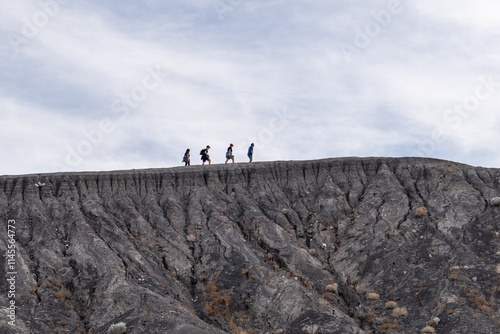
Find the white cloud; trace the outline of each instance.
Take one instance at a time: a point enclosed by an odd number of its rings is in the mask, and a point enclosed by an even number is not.
[[[6,75],[0,79],[0,109],[9,130],[1,135],[4,143],[0,155],[16,157],[1,165],[1,174],[54,171],[56,162],[60,169],[81,170],[121,169],[178,165],[187,146],[195,153],[207,144],[211,145],[214,162],[224,162],[224,153],[229,142],[234,142],[237,161],[246,161],[246,151],[251,141],[256,143],[255,160],[309,159],[333,156],[424,155],[492,166],[499,162],[494,149],[484,143],[499,140],[493,124],[498,124],[497,109],[500,87],[457,127],[457,114],[446,114],[448,110],[475,92],[479,78],[494,75],[499,47],[492,42],[498,37],[498,23],[494,16],[496,3],[485,1],[472,4],[466,1],[418,2],[401,1],[402,11],[391,15],[390,22],[371,35],[368,45],[356,48],[351,60],[347,61],[339,46],[345,44],[354,45],[360,31],[378,24],[373,13],[386,12],[391,1],[375,0],[359,4],[348,1],[321,3],[274,1],[243,1],[219,18],[211,0],[162,2],[150,0],[139,4],[128,2],[69,1],[15,53],[7,42],[0,49],[0,67]],[[30,0],[0,5],[0,34],[8,42],[7,33],[22,34],[23,18],[32,19],[42,8]],[[149,71],[157,66],[161,68],[161,83],[148,79]],[[114,129],[98,137],[99,124],[107,119]],[[68,161],[68,152],[80,149],[85,154]],[[86,134],[93,133],[95,143],[85,152],[86,142],[92,142]],[[438,131],[444,131],[444,138],[435,135]]]
[[[422,12],[425,16],[444,23],[450,23],[448,21],[474,29],[487,30],[489,34],[493,32],[500,33],[500,23],[498,19],[498,14],[500,10],[500,2],[492,0],[481,0],[472,2],[465,0],[451,0],[437,1],[425,0],[412,3],[412,6]]]

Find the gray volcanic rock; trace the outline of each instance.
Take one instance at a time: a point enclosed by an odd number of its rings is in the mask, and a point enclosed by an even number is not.
[[[439,160],[415,158],[344,158],[312,161],[273,162],[92,173],[66,173],[0,177],[0,213],[3,229],[0,238],[2,278],[0,282],[0,333],[106,333],[111,324],[126,323],[127,333],[417,333],[427,326],[439,333],[499,333],[500,253],[500,207],[493,199],[500,196],[500,170],[475,167]],[[7,228],[15,223],[15,281],[15,327],[8,323],[11,283],[7,279],[10,240]]]

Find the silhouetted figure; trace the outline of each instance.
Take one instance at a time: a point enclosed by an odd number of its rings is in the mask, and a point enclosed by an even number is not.
[[[209,157],[208,151],[210,148],[210,146],[208,144],[205,149],[201,150],[200,155],[201,153],[201,160],[203,161],[202,165],[204,165],[207,160],[210,166],[211,162],[211,161]]]
[[[252,162],[253,160],[253,159],[254,143],[251,143],[250,147],[249,147],[247,155],[249,159],[249,162]]]
[[[231,159],[234,164],[234,158],[233,151],[232,149],[234,145],[231,143],[227,150],[226,155],[226,159],[225,163],[227,163]]]
[[[185,163],[185,166],[190,166],[190,149],[188,148],[185,153],[182,161],[183,162]]]

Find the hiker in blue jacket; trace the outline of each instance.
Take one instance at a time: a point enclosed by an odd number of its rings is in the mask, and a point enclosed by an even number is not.
[[[250,147],[249,147],[247,155],[249,159],[249,162],[252,162],[253,158],[254,143],[251,143]]]

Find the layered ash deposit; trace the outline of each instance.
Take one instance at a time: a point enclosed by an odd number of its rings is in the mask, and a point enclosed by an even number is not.
[[[302,333],[306,334],[333,333],[500,333],[500,170],[474,167],[447,161],[417,158],[340,158],[311,161],[271,162],[108,172],[66,173],[0,177],[0,241],[2,277],[0,281],[0,333]],[[9,280],[11,269],[15,270],[13,286]],[[8,257],[13,243],[16,257]],[[12,319],[12,300],[15,304],[15,315]],[[11,299],[12,286],[16,296]]]

